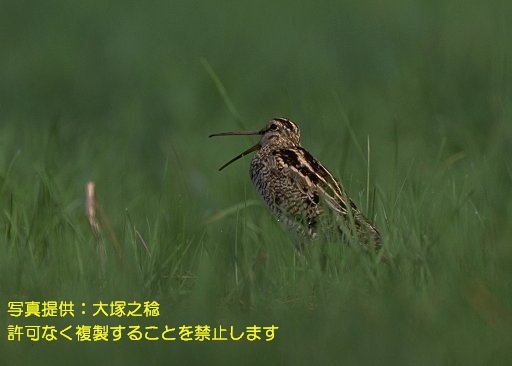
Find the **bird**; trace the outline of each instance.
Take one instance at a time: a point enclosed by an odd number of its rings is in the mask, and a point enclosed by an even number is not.
[[[315,239],[322,228],[326,228],[325,222],[333,223],[343,236],[350,235],[366,249],[372,247],[380,249],[382,241],[380,231],[363,214],[349,197],[340,183],[317,159],[301,146],[299,127],[288,118],[274,118],[266,123],[265,127],[257,131],[235,131],[212,134],[208,137],[242,135],[260,135],[258,142],[220,167],[219,172],[232,163],[252,152],[256,152],[250,163],[250,178],[260,197],[268,207],[277,220],[306,239]]]

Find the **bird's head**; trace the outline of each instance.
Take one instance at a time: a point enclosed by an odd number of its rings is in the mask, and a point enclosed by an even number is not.
[[[270,145],[280,147],[292,147],[300,144],[300,131],[296,124],[290,120],[285,118],[274,118],[268,122],[264,128],[258,131],[240,131],[219,133],[210,135],[209,137],[220,136],[243,135],[260,135],[261,137],[259,142],[250,148],[246,150],[222,166],[219,170],[221,170],[233,162],[250,153]]]
[[[268,122],[266,126],[262,130],[258,131],[261,136],[260,144],[262,147],[271,144],[275,144],[283,146],[283,147],[299,145],[300,141],[300,131],[298,127],[291,120],[284,118],[274,118]]]

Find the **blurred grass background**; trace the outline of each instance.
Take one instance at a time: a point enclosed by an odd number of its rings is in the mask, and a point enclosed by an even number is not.
[[[55,352],[65,364],[187,363],[320,364],[506,364],[512,361],[512,198],[512,125],[511,4],[505,1],[375,1],[257,2],[155,1],[143,3],[50,0],[46,1],[2,1],[0,24],[0,296],[5,310],[0,317],[2,364],[11,365],[55,363]],[[366,209],[367,149],[370,145],[370,188],[376,192],[374,213],[388,249],[396,257],[392,265],[377,264],[375,258],[334,244],[327,272],[297,259],[292,242],[257,199],[248,177],[248,158],[219,173],[216,168],[254,142],[251,138],[208,140],[209,133],[243,128],[258,129],[274,116],[288,116],[301,126],[304,146],[339,177],[360,208]],[[7,342],[6,327],[14,321],[6,315],[7,301],[74,300],[78,302],[159,300],[162,314],[157,325],[279,325],[273,342],[182,343],[136,342]],[[110,231],[105,229],[106,265],[103,275],[96,247],[99,241],[90,230],[84,212],[84,184],[91,179],[96,183],[99,202],[123,251],[119,260]],[[232,101],[232,110],[208,71],[211,67]],[[71,324],[94,324],[103,319],[77,316]],[[18,325],[33,324],[21,318]]]

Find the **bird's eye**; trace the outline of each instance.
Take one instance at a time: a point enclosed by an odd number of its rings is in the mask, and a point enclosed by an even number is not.
[[[271,124],[269,128],[269,130],[277,130],[278,126],[275,124]]]

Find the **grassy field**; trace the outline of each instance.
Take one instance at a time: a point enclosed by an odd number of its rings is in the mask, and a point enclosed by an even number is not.
[[[0,363],[7,365],[57,364],[96,365],[159,364],[400,365],[502,365],[512,363],[512,28],[509,1],[321,1],[301,4],[293,1],[227,2],[71,2],[52,0],[43,2],[4,1],[0,15],[0,295],[3,310],[0,316]],[[358,206],[373,217],[394,260],[385,264],[332,238],[328,244],[330,259],[325,272],[318,267],[318,242],[304,260],[297,256],[291,237],[275,222],[256,195],[248,176],[249,157],[218,173],[217,168],[256,141],[250,137],[207,139],[210,133],[240,129],[260,129],[270,117],[287,116],[301,126],[303,145],[339,177]],[[176,327],[176,341],[130,341],[126,333],[120,341],[77,341],[78,325],[137,326]],[[178,328],[183,325],[206,325],[242,331],[251,326],[278,326],[273,341],[247,341],[181,341]],[[11,317],[8,302],[74,301],[75,317]],[[98,303],[158,301],[160,317],[93,316]],[[8,340],[9,325],[69,327],[72,341],[59,336],[56,341]],[[85,212],[85,183],[96,183],[99,235],[90,228]]]

